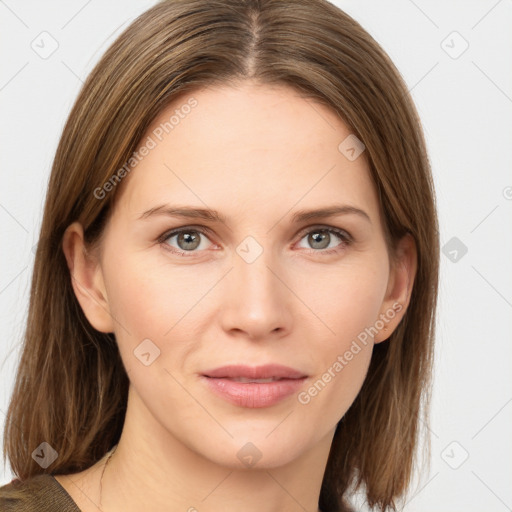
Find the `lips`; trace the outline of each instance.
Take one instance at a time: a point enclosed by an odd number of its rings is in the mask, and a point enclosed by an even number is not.
[[[276,364],[270,364],[262,366],[252,367],[241,365],[230,365],[206,371],[203,375],[214,378],[233,378],[231,379],[241,378],[257,380],[258,379],[299,379],[307,376],[306,374],[292,368]]]
[[[269,407],[283,400],[300,389],[308,376],[302,372],[292,368],[280,365],[271,364],[266,366],[251,367],[243,365],[231,365],[206,371],[201,375],[201,379],[213,393],[238,406],[252,408]]]
[[[254,379],[242,377],[228,378],[226,376],[226,380],[227,379],[234,382],[253,383],[263,383],[274,382],[279,380],[283,380],[280,378],[276,378],[258,379]]]

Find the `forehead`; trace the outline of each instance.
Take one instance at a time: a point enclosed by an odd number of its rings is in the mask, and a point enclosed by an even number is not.
[[[299,201],[302,208],[327,202],[343,201],[364,207],[378,219],[377,197],[370,176],[364,151],[357,159],[349,159],[342,150],[353,135],[348,127],[334,111],[286,86],[274,86],[246,83],[236,87],[228,86],[210,87],[179,96],[157,116],[142,139],[139,148],[148,147],[124,183],[119,200],[125,210],[134,215],[158,203],[177,202],[222,210],[237,209],[252,214],[268,209],[269,204],[279,206],[275,213],[290,209]]]

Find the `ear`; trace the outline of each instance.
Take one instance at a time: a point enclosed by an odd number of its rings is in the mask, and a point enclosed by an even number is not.
[[[106,333],[114,332],[113,319],[111,315],[101,267],[97,257],[89,253],[85,246],[83,228],[79,222],[73,222],[66,230],[63,237],[62,249],[64,253],[70,273],[70,278],[75,295],[87,319],[96,330]]]
[[[378,331],[374,338],[374,343],[379,343],[388,339],[397,327],[404,315],[408,307],[417,270],[417,254],[416,245],[414,239],[410,234],[406,234],[399,242],[396,248],[396,255],[394,260],[391,260],[390,274],[385,298],[382,305],[379,318],[375,323],[378,326],[379,322],[384,324]]]

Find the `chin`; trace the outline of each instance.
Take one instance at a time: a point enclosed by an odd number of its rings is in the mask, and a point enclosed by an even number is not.
[[[310,449],[317,441],[312,439],[308,441],[290,435],[285,431],[279,433],[277,429],[273,432],[279,422],[273,422],[272,428],[265,428],[260,431],[240,428],[236,434],[231,430],[234,438],[221,434],[214,439],[210,436],[205,436],[203,445],[196,447],[196,451],[203,457],[208,459],[215,464],[234,470],[247,469],[247,470],[270,469],[284,466],[291,463]]]

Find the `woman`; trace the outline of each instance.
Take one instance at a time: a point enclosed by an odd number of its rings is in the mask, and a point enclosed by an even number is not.
[[[419,415],[425,413],[429,395],[437,290],[439,245],[433,185],[420,122],[403,80],[383,50],[353,19],[325,0],[181,0],[166,0],[144,13],[117,39],[88,77],[65,126],[52,169],[35,263],[25,344],[4,431],[4,450],[18,479],[0,489],[1,510],[131,511],[192,510],[351,510],[350,497],[357,488],[363,489],[369,506],[389,511],[408,489],[419,435]]]

